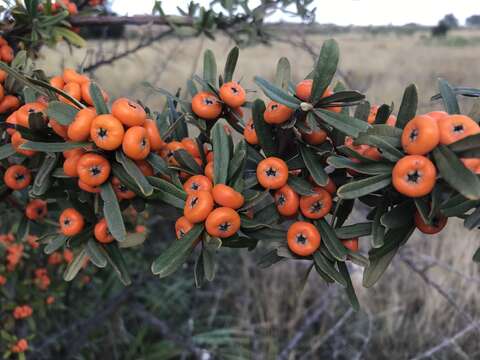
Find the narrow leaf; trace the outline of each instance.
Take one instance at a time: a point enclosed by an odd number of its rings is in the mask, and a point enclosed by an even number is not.
[[[391,181],[391,174],[382,174],[355,181],[353,181],[344,185],[340,187],[337,191],[338,196],[344,199],[352,199],[360,197],[382,189],[390,185]]]
[[[123,219],[118,200],[112,187],[110,183],[108,182],[101,185],[101,196],[104,203],[103,208],[103,212],[110,232],[115,239],[119,241],[124,241],[126,238],[126,229],[124,224]]]
[[[403,129],[407,122],[411,120],[416,114],[418,103],[418,94],[416,85],[410,84],[405,90],[399,110],[397,118],[396,126]]]
[[[176,240],[165,250],[161,254],[152,264],[151,269],[153,274],[157,275],[161,278],[165,277],[175,272],[186,261],[193,250],[195,242],[204,230],[204,226],[201,224],[196,224],[181,240]]]
[[[433,154],[436,165],[441,175],[449,185],[470,200],[480,200],[480,180],[474,173],[467,169],[454,153],[448,147],[441,145],[434,149]]]

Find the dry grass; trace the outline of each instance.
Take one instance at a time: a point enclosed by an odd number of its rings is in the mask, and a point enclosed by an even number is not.
[[[351,316],[346,324],[324,344],[322,338],[348,308],[340,292],[329,292],[329,307],[316,325],[313,332],[308,333],[301,345],[301,353],[311,349],[317,354],[306,358],[319,358],[320,354],[328,354],[327,358],[352,358],[362,346],[361,335],[369,338],[365,358],[385,358],[402,359],[414,356],[466,326],[470,321],[467,316],[478,320],[480,315],[478,266],[472,263],[471,258],[478,245],[477,233],[464,231],[461,223],[452,221],[447,230],[437,237],[428,237],[417,234],[409,241],[409,251],[403,251],[404,257],[421,265],[420,259],[430,256],[442,262],[426,269],[423,273],[445,290],[448,297],[458,305],[457,310],[432,285],[427,283],[400,260],[396,260],[378,285],[369,290],[361,289],[361,273],[356,273],[353,278],[364,310],[360,314]],[[349,34],[337,35],[342,55],[340,68],[346,75],[352,87],[365,90],[370,101],[399,104],[404,87],[413,81],[418,85],[420,92],[420,106],[423,111],[432,108],[428,98],[435,93],[436,78],[444,77],[454,84],[465,86],[480,86],[480,69],[477,65],[480,54],[480,45],[470,40],[467,47],[454,46],[440,41],[428,41],[422,33],[412,36]],[[236,271],[227,275],[235,279],[236,287],[242,288],[242,296],[236,299],[228,298],[228,292],[221,298],[237,315],[239,326],[255,331],[258,336],[258,344],[254,343],[254,357],[261,359],[272,359],[295,334],[307,314],[327,290],[312,272],[303,295],[297,296],[299,278],[303,275],[304,267],[283,264],[266,271],[257,270],[249,254],[242,254],[235,265]],[[217,42],[206,41],[201,45],[198,40],[168,40],[95,72],[95,76],[113,97],[124,95],[145,100],[155,110],[164,102],[160,97],[141,86],[142,81],[147,80],[159,86],[173,91],[187,79],[195,68],[200,49],[210,48],[215,52],[219,64],[223,64],[227,53],[233,44],[220,37]],[[256,46],[242,51],[236,78],[242,78],[247,88],[255,89],[251,78],[257,74],[271,79],[278,58],[285,55],[291,60],[294,79],[301,79],[312,67],[312,59],[308,54],[287,44],[282,43],[271,46]],[[436,355],[437,359],[460,358],[480,358],[475,331]],[[77,65],[84,57],[85,51],[77,51],[71,56],[65,57],[65,49],[45,51],[45,58],[37,62],[52,75],[64,61],[69,65]],[[308,38],[310,44],[319,49],[326,36],[314,34]],[[478,32],[462,32],[453,35],[468,39],[478,39]],[[367,337],[369,320],[373,327],[371,336]],[[174,52],[171,61],[163,63],[170,52]],[[366,250],[369,240],[364,237],[362,247]],[[105,42],[104,46],[107,50],[113,44]],[[315,345],[322,344],[317,351]]]

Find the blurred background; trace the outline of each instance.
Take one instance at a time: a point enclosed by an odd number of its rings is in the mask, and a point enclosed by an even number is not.
[[[129,359],[480,359],[478,339],[480,329],[479,268],[471,259],[478,245],[478,234],[464,230],[461,223],[452,221],[439,236],[428,237],[417,232],[396,258],[381,281],[370,290],[361,287],[362,268],[354,268],[353,282],[361,303],[361,312],[352,311],[341,288],[327,286],[313,273],[305,280],[307,265],[300,262],[278,264],[268,269],[260,269],[256,263],[260,254],[222,249],[216,280],[199,289],[195,288],[191,264],[170,278],[159,280],[149,276],[148,262],[173,238],[172,224],[164,221],[161,213],[169,209],[155,209],[148,220],[153,226],[143,250],[132,249],[129,265],[138,278],[127,290],[105,271],[100,272],[68,301],[85,304],[69,315],[67,309],[45,335],[32,358]],[[266,30],[271,35],[268,44],[257,41],[243,43],[236,75],[249,90],[256,91],[253,75],[273,79],[278,58],[285,56],[291,61],[293,80],[298,81],[308,74],[324,40],[333,37],[339,42],[341,53],[338,77],[348,88],[363,91],[371,103],[399,105],[404,88],[412,82],[418,85],[420,111],[440,109],[442,104],[430,102],[430,97],[436,93],[436,81],[440,76],[456,86],[480,87],[480,3],[469,0],[444,1],[316,0],[308,6],[316,9],[316,22],[304,21],[295,14],[295,6],[269,14]],[[139,99],[151,109],[161,110],[165,99],[145,83],[174,92],[185,85],[186,80],[201,69],[202,52],[212,48],[220,68],[235,43],[231,36],[219,30],[212,38],[202,35],[197,37],[162,35],[162,27],[157,25],[137,26],[113,26],[108,31],[91,28],[81,30],[88,39],[87,48],[73,50],[64,45],[53,49],[44,48],[35,65],[55,76],[63,66],[81,66],[108,91],[112,98],[123,96]],[[119,16],[152,13],[153,1],[113,0],[107,6]],[[188,1],[162,1],[163,10],[168,14],[180,14],[177,6],[186,10]],[[468,113],[474,100],[462,102],[463,112]],[[366,253],[370,240],[361,238],[361,250]],[[198,2],[208,8],[210,0]],[[99,312],[92,318],[92,308]]]

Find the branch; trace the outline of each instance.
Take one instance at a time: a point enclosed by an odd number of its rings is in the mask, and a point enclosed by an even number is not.
[[[418,268],[415,263],[403,254],[401,253],[398,257],[412,270],[428,285],[437,291],[457,312],[462,315],[463,318],[478,327],[478,323],[474,322],[475,321],[471,315],[463,310],[456,302],[454,298],[437,283],[431,280],[425,273],[425,272]]]
[[[302,355],[303,356],[299,359],[302,360],[307,359],[310,355],[314,353],[340,329],[348,319],[354,312],[353,308],[350,308],[350,309],[346,311],[333,327],[331,327],[327,333],[321,337],[319,341],[317,342],[312,346],[311,347],[309,351]]]
[[[120,25],[134,25],[138,26],[151,24],[160,25],[190,26],[194,25],[194,18],[183,16],[138,15],[132,16],[119,16],[104,15],[100,16],[74,16],[69,18],[70,24],[75,27],[97,26]]]
[[[312,314],[306,317],[303,323],[298,330],[294,336],[277,357],[277,360],[287,360],[290,354],[298,345],[305,335],[308,330],[317,322],[326,309],[331,304],[325,300],[331,298],[332,288],[330,288],[328,292],[322,297],[321,302],[321,306],[313,306],[318,309]]]
[[[98,307],[99,311],[95,313],[92,317],[77,322],[65,329],[55,334],[49,336],[44,342],[37,346],[35,346],[32,355],[44,356],[46,351],[53,346],[57,346],[62,339],[73,336],[77,337],[81,334],[87,333],[93,329],[97,329],[100,324],[113,313],[118,309],[121,304],[128,300],[131,295],[143,282],[139,281],[128,288],[125,288],[116,295],[99,306]]]
[[[455,345],[456,341],[470,332],[476,329],[480,326],[480,322],[474,322],[476,323],[471,323],[466,327],[454,335],[450,337],[445,339],[438,344],[424,352],[409,360],[419,360],[427,358],[432,358],[432,356],[441,350],[451,345]]]
[[[166,322],[158,318],[153,314],[145,309],[142,305],[138,305],[133,308],[134,313],[145,323],[149,325],[157,331],[159,335],[185,348],[199,359],[203,358],[206,352],[206,351],[198,347],[191,341],[181,336],[175,335],[175,331],[172,330]]]
[[[160,40],[162,38],[172,34],[173,30],[169,30],[155,36],[149,37],[146,41],[142,41],[134,47],[123,52],[112,56],[108,58],[98,61],[84,68],[84,72],[91,72],[102,66],[106,65],[110,65],[116,61],[133,54],[142,49],[149,46],[156,41]]]

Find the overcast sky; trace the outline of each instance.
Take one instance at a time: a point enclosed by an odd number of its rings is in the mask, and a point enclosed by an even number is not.
[[[445,14],[452,13],[463,23],[467,17],[473,14],[480,14],[480,0],[317,0],[314,2],[317,9],[317,21],[323,23],[333,23],[341,25],[353,24],[358,25],[379,25],[388,24],[401,25],[412,22],[428,25],[436,24]],[[113,10],[120,14],[143,14],[150,13],[154,2],[153,0],[113,0]],[[176,6],[186,7],[190,0],[162,0],[163,7],[167,13],[172,14],[176,13]],[[288,20],[288,17],[282,17],[279,13],[272,20]],[[208,6],[211,0],[198,0],[201,4]]]

